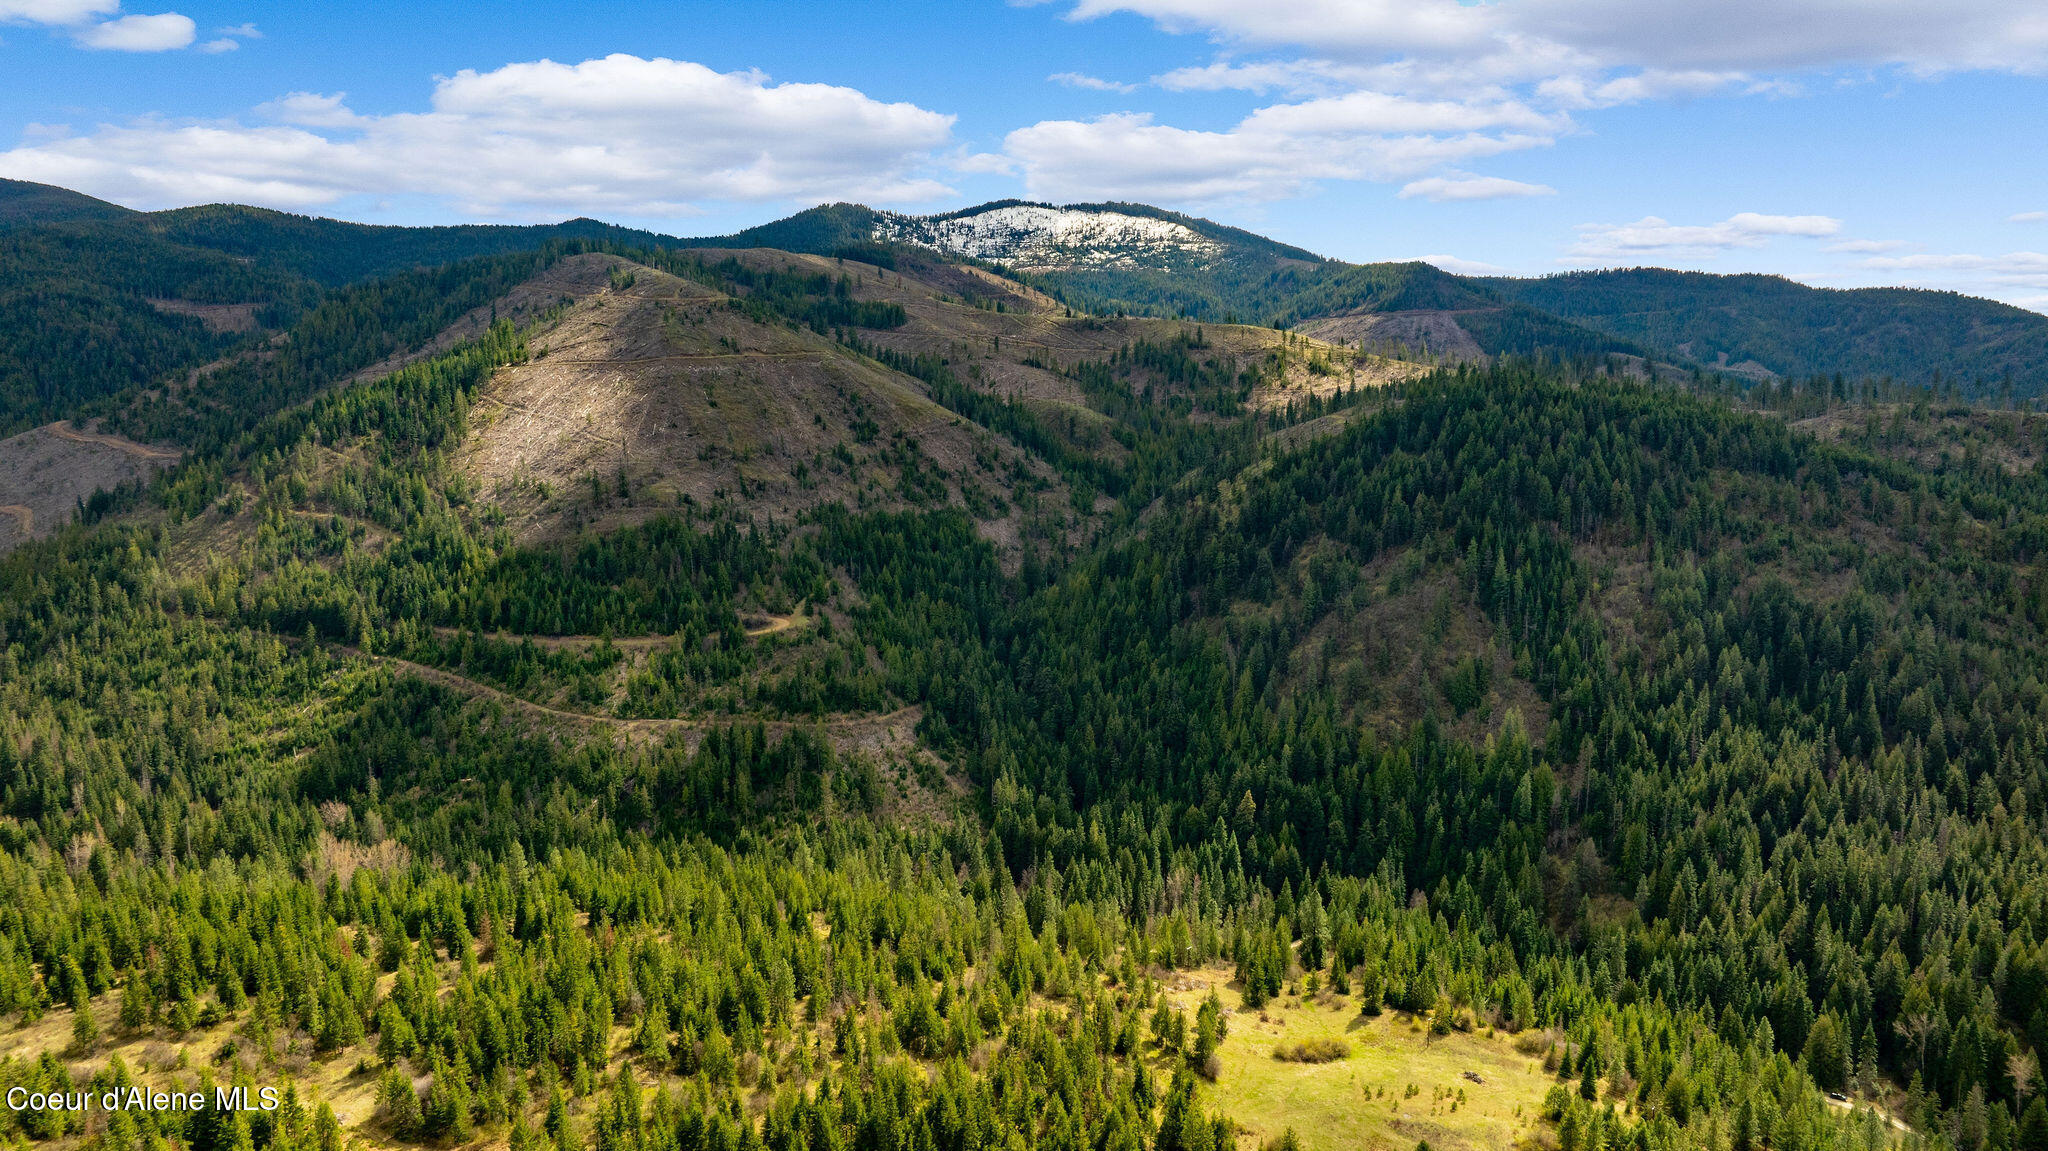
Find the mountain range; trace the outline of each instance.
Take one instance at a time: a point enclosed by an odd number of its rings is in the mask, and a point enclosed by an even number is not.
[[[1756,380],[1835,373],[1919,384],[1941,379],[1975,393],[2033,397],[2048,389],[2048,318],[2021,309],[1947,293],[1898,289],[1824,290],[1769,276],[1723,276],[1638,269],[1521,279],[1464,277],[1418,262],[1350,264],[1204,220],[1135,204],[1050,205],[1005,201],[935,216],[913,217],[847,204],[823,206],[730,236],[679,239],[579,219],[548,226],[380,227],[222,205],[145,214],[49,186],[0,181],[0,430],[14,431],[61,417],[98,415],[115,394],[187,372],[243,342],[282,330],[331,292],[371,278],[572,239],[667,248],[769,248],[806,254],[879,259],[906,246],[984,264],[1086,311],[1280,326],[1339,342],[1455,360],[1511,355],[1616,356],[1681,371],[1706,370]]]
[[[680,239],[582,221],[541,228],[382,229],[227,206],[140,214],[57,189],[8,185],[1,214],[0,697],[0,1080],[0,1139],[53,1151],[427,1151],[1335,1151],[1347,1147],[2037,1151],[2048,1130],[2048,437],[2027,313],[1931,293],[1826,293],[1774,280],[1643,271],[1480,281],[1420,263],[1346,264],[1193,218],[1133,205],[1002,204],[926,218],[830,205],[730,237]],[[186,1108],[68,1108],[86,1098],[197,1097]]]

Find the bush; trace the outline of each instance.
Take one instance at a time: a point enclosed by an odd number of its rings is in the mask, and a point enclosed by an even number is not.
[[[1350,1054],[1350,1045],[1341,1039],[1311,1039],[1277,1045],[1274,1050],[1274,1058],[1283,1061],[1318,1064],[1338,1061],[1348,1058]]]

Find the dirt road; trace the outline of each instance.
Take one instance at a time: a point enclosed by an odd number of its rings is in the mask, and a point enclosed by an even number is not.
[[[60,438],[79,443],[88,443],[109,447],[135,457],[145,459],[178,460],[182,453],[177,451],[154,448],[116,436],[78,430],[67,420],[48,425],[51,432]]]

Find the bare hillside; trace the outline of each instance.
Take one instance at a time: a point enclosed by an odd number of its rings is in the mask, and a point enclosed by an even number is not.
[[[522,536],[539,537],[626,523],[681,504],[742,506],[756,516],[786,519],[817,505],[840,500],[855,508],[966,504],[998,543],[1014,539],[1021,508],[1057,486],[1050,472],[995,436],[934,403],[918,383],[809,331],[755,321],[712,287],[611,257],[587,256],[573,262],[582,270],[562,312],[530,335],[531,361],[502,371],[476,403],[460,463],[485,498],[496,501]]]
[[[77,429],[67,422],[57,422],[0,440],[0,554],[27,540],[49,534],[70,521],[79,501],[100,490],[143,479],[180,458],[176,449],[143,445],[126,439]]]
[[[858,298],[900,304],[910,320],[900,329],[863,334],[869,342],[901,352],[944,356],[963,379],[990,392],[1038,404],[1071,406],[1083,403],[1083,396],[1063,371],[1082,361],[1109,359],[1125,347],[1144,342],[1167,344],[1199,329],[1209,353],[1261,370],[1262,381],[1250,402],[1268,407],[1315,392],[1325,394],[1347,386],[1374,386],[1424,373],[1424,364],[1364,352],[1320,339],[1258,326],[1191,322],[1147,317],[1106,317],[1079,314],[1039,291],[977,267],[913,258],[887,270],[853,262],[760,249],[738,252],[705,252],[707,258],[730,256],[748,265],[852,275]]]

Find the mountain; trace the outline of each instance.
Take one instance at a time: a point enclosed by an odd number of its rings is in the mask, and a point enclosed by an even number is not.
[[[765,246],[830,255],[873,252],[877,245],[910,245],[1000,267],[1086,310],[1279,324],[1331,339],[1468,360],[1503,354],[1650,359],[1756,380],[1821,373],[1925,383],[1937,374],[1990,396],[2010,387],[2021,398],[2048,392],[2048,317],[1958,294],[1897,289],[1819,290],[1773,276],[1726,276],[1652,269],[1564,274],[1533,279],[1460,277],[1420,262],[1351,265],[1206,220],[1132,203],[1054,205],[1011,200],[930,216],[908,216],[846,204],[825,206],[738,234],[691,242],[726,247]]]
[[[1355,265],[1322,257],[1243,230],[1144,205],[1120,203],[1055,205],[1006,200],[941,215],[914,217],[847,204],[819,207],[761,227],[690,244],[735,248],[756,246],[885,260],[888,245],[906,245],[999,267],[1077,307],[1104,314],[1122,313],[1286,326],[1318,324],[1317,336],[1467,359],[1509,354],[1641,356],[1640,347],[1500,297],[1484,285],[1419,262]]]
[[[640,244],[662,244],[663,237],[581,219],[545,226],[380,227],[228,205],[139,213],[41,185],[10,183],[0,188],[0,239],[0,433],[11,433],[52,419],[103,414],[103,404],[119,393],[180,375],[242,347],[260,345],[336,289],[361,280],[493,254],[530,251],[552,240],[596,240]]]
[[[1076,277],[1216,294],[1295,257],[1161,214],[1016,206],[914,224],[834,206],[721,246],[574,234],[422,268],[387,261],[485,239],[363,235],[372,255],[329,249],[351,233],[264,216],[159,220],[128,270],[82,239],[75,264],[97,276],[304,292],[202,364],[113,393],[94,427],[50,424],[0,444],[0,530],[32,529],[0,562],[0,1071],[23,1105],[0,1110],[0,1135],[52,1151],[512,1148],[523,1151],[889,1148],[1174,1151],[1353,1147],[2032,1148],[2048,1135],[2037,1072],[2048,1016],[2048,415],[1810,380],[1750,392],[1540,342],[1578,329],[1476,283],[1419,265],[1305,265],[1292,328],[1079,306]],[[1433,341],[1522,317],[1539,356],[1459,355]],[[266,229],[288,256],[240,264],[235,229]],[[107,1108],[131,1089],[201,1104]],[[1430,348],[1369,338],[1402,317]],[[82,233],[31,227],[44,254]]]
[[[2048,392],[2048,315],[1950,292],[1889,288],[1841,289],[1812,288],[1775,275],[1726,275],[1639,268],[1569,273],[1533,279],[1488,278],[1481,282],[1502,296],[1629,341],[1664,349],[1709,368],[1760,378],[1839,373],[1853,378],[1884,377],[1919,384],[1940,375],[1986,397],[2008,390],[2027,397]]]

